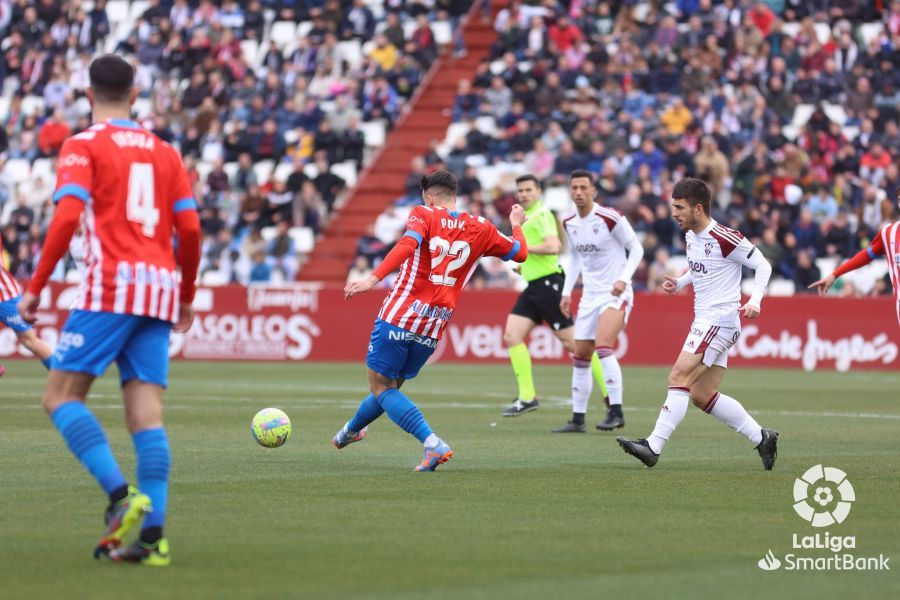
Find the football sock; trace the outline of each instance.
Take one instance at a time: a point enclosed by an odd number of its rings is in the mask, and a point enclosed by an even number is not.
[[[49,357],[45,359],[41,359],[41,363],[44,365],[47,370],[50,370],[51,366],[50,359]]]
[[[756,447],[762,440],[761,427],[749,414],[737,400],[727,395],[716,392],[703,409],[707,413],[712,415],[745,437]]]
[[[389,418],[405,431],[415,437],[423,443],[433,432],[418,407],[397,388],[392,388],[381,393],[377,399],[384,411],[388,414]]]
[[[585,414],[583,413],[573,412],[571,422],[578,425],[583,425],[585,422]]]
[[[602,365],[603,377],[610,405],[622,405],[623,388],[622,373],[621,368],[612,348],[607,346],[600,346],[596,348],[596,355],[599,359]]]
[[[108,494],[111,507],[121,500],[125,499],[128,494],[128,485],[123,485]]]
[[[573,413],[580,413],[583,415],[586,411],[592,389],[592,384],[590,366],[590,361],[577,358],[573,356],[572,389],[572,397]]]
[[[518,385],[518,398],[526,402],[534,400],[536,396],[532,374],[532,366],[531,357],[527,345],[523,342],[508,349],[510,359]]]
[[[374,421],[384,413],[384,410],[373,394],[369,394],[361,403],[354,417],[345,425],[348,432],[357,433]]]
[[[152,511],[145,516],[143,523],[143,528],[157,527],[161,528],[164,522],[167,507],[168,495],[168,478],[171,461],[168,441],[165,429],[161,427],[135,432],[132,437],[136,455],[137,469],[136,467],[138,488],[151,499]]]
[[[605,398],[609,396],[605,381],[605,377],[604,368],[599,357],[594,353],[591,359],[591,369],[594,379],[598,385],[602,395]]]
[[[63,437],[70,450],[101,486],[107,495],[125,486],[127,490],[127,482],[114,458],[103,430],[98,420],[82,402],[73,400],[62,404],[52,413],[51,420]]]
[[[435,435],[437,434],[431,433],[423,442],[424,447],[428,449],[433,449],[439,444],[441,440]]]
[[[669,387],[666,400],[662,408],[653,431],[647,439],[649,446],[654,453],[659,454],[671,435],[685,416],[690,400],[690,389],[683,387]]]
[[[149,546],[157,543],[162,537],[162,527],[154,526],[149,527],[145,527],[141,530],[139,538],[142,543]]]

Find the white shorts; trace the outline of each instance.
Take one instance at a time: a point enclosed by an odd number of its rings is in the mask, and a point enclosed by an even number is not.
[[[600,315],[607,310],[625,310],[625,323],[627,324],[633,305],[634,295],[632,287],[627,287],[623,294],[617,297],[610,294],[605,294],[594,296],[582,296],[578,308],[575,323],[574,340],[595,340]]]
[[[732,327],[713,325],[700,321],[696,321],[691,325],[691,330],[683,346],[682,351],[694,354],[703,354],[702,362],[709,367],[716,365],[727,368],[728,353],[731,347],[736,344],[741,334],[740,327]]]

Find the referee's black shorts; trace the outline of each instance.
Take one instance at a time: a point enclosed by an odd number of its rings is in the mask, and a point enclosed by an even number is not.
[[[525,317],[538,324],[545,322],[555,330],[561,330],[573,326],[574,322],[571,318],[563,315],[560,309],[560,304],[565,278],[563,273],[556,273],[529,282],[528,286],[519,296],[511,312],[513,314]]]

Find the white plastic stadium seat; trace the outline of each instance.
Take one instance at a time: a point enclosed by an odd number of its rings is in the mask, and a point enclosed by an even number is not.
[[[815,264],[819,269],[822,274],[832,273],[838,266],[838,259],[830,257],[822,257],[815,260]]]
[[[768,295],[773,296],[792,296],[795,292],[795,285],[793,281],[785,279],[774,279],[769,283],[768,290]],[[754,283],[750,279],[751,293],[753,288]]]
[[[0,119],[5,121],[8,115],[11,101],[9,96],[2,96],[0,99]]]
[[[240,42],[241,49],[244,57],[248,65],[255,68],[258,64],[259,45],[257,41],[253,39],[245,39]]]
[[[150,4],[148,0],[135,0],[131,2],[131,4],[129,17],[128,21],[136,23],[143,13],[146,11]]]
[[[499,182],[500,178],[500,169],[489,165],[478,168],[477,172],[477,176],[485,192],[489,192],[495,188]]]
[[[128,20],[129,12],[129,3],[125,0],[111,0],[106,6],[106,14],[109,22],[115,24],[125,22]]]
[[[363,56],[360,41],[355,39],[347,41],[338,42],[337,47],[338,55],[349,64],[351,68],[356,68],[361,64]]]
[[[783,33],[789,37],[796,38],[799,32],[800,28],[800,23],[783,23],[781,28]]]
[[[478,117],[475,121],[476,129],[480,132],[490,137],[494,137],[497,132],[497,125],[494,117],[492,116],[487,115]]]
[[[560,186],[546,188],[542,194],[542,198],[546,206],[551,210],[561,213],[567,212],[570,206],[570,197],[567,188]]]
[[[23,98],[21,106],[23,114],[28,115],[42,115],[45,110],[45,105],[43,97],[32,95],[28,95]]]
[[[291,163],[281,163],[277,165],[274,171],[273,178],[276,181],[286,181],[289,176],[293,173],[294,168]]]
[[[673,273],[677,276],[679,276],[687,271],[689,266],[687,257],[683,255],[675,255],[670,257],[666,265],[669,272]]]
[[[384,122],[380,120],[375,120],[373,121],[365,122],[360,125],[360,129],[363,134],[366,146],[375,148],[379,148],[383,146],[386,138],[386,128]]]
[[[264,160],[258,162],[253,165],[253,170],[256,175],[258,184],[261,186],[265,184],[269,179],[275,167],[273,160]]]
[[[330,172],[342,178],[346,183],[347,187],[354,187],[357,181],[357,172],[355,164],[353,161],[344,161],[344,162],[333,164],[330,169]]]
[[[137,98],[133,105],[133,112],[138,121],[144,119],[150,116],[153,110],[152,101],[150,98]]]
[[[213,166],[210,162],[198,161],[195,166],[198,174],[199,180],[202,185],[205,185],[209,174],[212,170]]]
[[[228,282],[224,274],[219,271],[207,271],[202,276],[201,281],[202,285],[212,287],[226,285]]]
[[[6,173],[10,179],[11,183],[15,184],[23,182],[29,179],[31,171],[31,165],[27,159],[9,159],[4,166],[4,173]]]
[[[430,24],[434,35],[435,41],[438,45],[449,45],[453,40],[453,35],[452,28],[449,21],[438,21]]]
[[[314,163],[308,163],[304,165],[303,172],[309,179],[315,179],[319,173],[318,169]]]
[[[313,27],[312,21],[303,21],[298,24],[296,31],[296,37],[301,38],[306,37]]]
[[[823,111],[829,120],[841,126],[847,121],[847,115],[844,107],[838,104],[823,103],[822,105]]]
[[[862,49],[868,48],[872,41],[874,39],[883,34],[884,30],[883,24],[879,22],[875,22],[871,23],[864,23],[859,26],[859,32],[862,39],[863,45]]]
[[[461,122],[459,123],[452,123],[448,126],[447,133],[444,140],[452,147],[458,139],[464,139],[471,129],[468,123]]]
[[[236,176],[239,169],[239,164],[236,162],[228,162],[223,164],[223,169],[228,176],[230,182],[233,184]]]
[[[39,158],[33,162],[31,172],[31,178],[34,179],[41,177],[45,179],[45,182],[52,182],[55,176],[55,160],[48,158]]]
[[[270,33],[270,40],[275,42],[280,49],[282,49],[290,43],[294,42],[297,36],[297,27],[293,21],[277,21],[273,23]]]
[[[261,228],[260,233],[262,238],[267,242],[271,241],[277,235],[277,231],[276,227],[272,226]]]
[[[831,29],[829,25],[825,23],[815,23],[814,26],[819,43],[825,45],[832,37],[832,33]]]
[[[308,227],[294,227],[289,230],[289,234],[293,240],[294,240],[297,252],[301,254],[308,254],[313,248],[315,244],[315,237],[312,229]]]
[[[417,28],[417,24],[415,20],[410,20],[402,21],[402,26],[404,34],[405,40],[410,40],[413,34]],[[434,25],[430,23],[432,26]]]

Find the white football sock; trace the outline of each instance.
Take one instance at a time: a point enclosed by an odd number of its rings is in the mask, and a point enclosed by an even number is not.
[[[432,449],[436,447],[441,441],[436,434],[432,433],[424,440],[423,444],[426,449]]]
[[[597,347],[597,354],[601,361],[603,368],[605,380],[605,384],[607,389],[610,405],[621,405],[623,396],[623,381],[621,368],[612,348],[605,346]]]
[[[588,405],[593,383],[590,365],[590,360],[583,360],[573,357],[572,390],[573,413],[585,414]]]
[[[668,439],[683,419],[687,411],[690,400],[690,393],[689,388],[679,387],[669,387],[666,400],[662,408],[653,431],[647,439],[649,445],[653,452],[660,454]]]
[[[736,399],[721,393],[716,393],[702,410],[712,415],[745,437],[756,447],[762,441],[761,426],[756,422]]]

